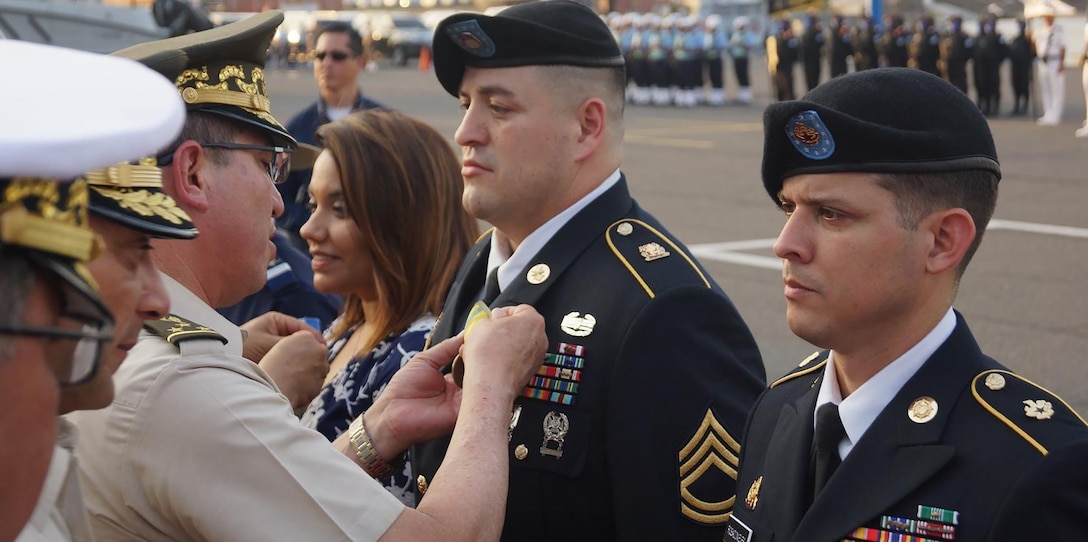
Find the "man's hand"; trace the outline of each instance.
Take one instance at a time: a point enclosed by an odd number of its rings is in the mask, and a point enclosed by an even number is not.
[[[315,336],[312,330],[300,330],[280,339],[263,356],[258,364],[272,379],[291,403],[294,409],[305,407],[320,391],[330,366],[327,360],[327,349],[324,341]]]
[[[285,337],[300,331],[306,331],[323,343],[323,338],[320,332],[314,329],[301,320],[278,312],[271,311],[255,318],[240,326],[243,331],[243,356],[251,361],[259,363],[272,347]]]
[[[470,342],[464,345],[462,336],[453,337],[417,355],[395,374],[386,389],[366,414],[366,425],[378,455],[387,460],[392,460],[410,446],[449,434],[456,420],[463,393],[489,396],[504,408],[508,408],[543,361],[547,345],[543,318],[529,305],[494,309],[489,320],[481,321],[474,329]],[[454,384],[451,376],[441,374],[441,368],[449,364],[461,347],[466,369],[463,391]]]
[[[481,321],[474,327],[473,332],[463,346],[461,352],[465,362],[464,388],[487,393],[495,392],[509,394],[510,402],[521,393],[529,379],[538,369],[543,362],[547,347],[547,338],[544,332],[544,318],[530,305],[521,305],[514,307],[504,307],[493,309],[491,319]]]

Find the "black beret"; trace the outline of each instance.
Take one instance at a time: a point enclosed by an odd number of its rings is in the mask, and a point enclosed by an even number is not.
[[[987,121],[965,94],[940,78],[920,70],[905,68],[882,68],[857,72],[835,78],[817,87],[798,100],[772,104],[764,111],[764,145],[762,176],[765,188],[776,203],[785,178],[801,174],[845,172],[892,173],[937,173],[970,170],[985,170],[1001,176],[994,142]]]
[[[139,44],[112,54],[139,61],[175,82],[189,110],[215,113],[260,128],[271,135],[277,144],[294,148],[298,143],[272,114],[265,84],[264,63],[272,37],[284,18],[282,11],[270,10],[224,26],[172,38]]]
[[[436,75],[447,92],[458,97],[465,67],[498,68],[537,65],[563,65],[587,67],[615,67],[624,65],[624,58],[611,31],[599,16],[587,7],[569,0],[540,0],[512,6],[493,17],[475,13],[454,14],[440,22],[435,31],[433,45],[433,58]]]

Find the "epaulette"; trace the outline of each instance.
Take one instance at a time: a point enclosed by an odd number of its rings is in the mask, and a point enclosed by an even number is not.
[[[768,387],[772,388],[787,381],[818,371],[822,371],[830,354],[830,350],[824,350],[815,352],[802,361],[794,370],[775,381]]]
[[[687,270],[709,289],[710,283],[699,267],[687,254],[671,240],[655,228],[644,222],[633,219],[622,219],[611,224],[606,231],[606,240],[613,253],[627,269],[650,297],[654,298],[656,294],[653,285],[659,280],[668,279],[670,283],[674,282],[677,270]]]
[[[992,414],[1044,455],[1048,454],[1048,449],[1067,440],[1069,424],[1088,426],[1084,419],[1065,401],[1045,388],[1012,372],[1004,370],[988,370],[977,375],[972,382],[972,394],[982,407]]]
[[[228,339],[212,329],[172,314],[165,317],[158,320],[144,320],[144,327],[152,333],[163,338],[175,346],[184,341],[199,339],[216,339],[227,345]]]

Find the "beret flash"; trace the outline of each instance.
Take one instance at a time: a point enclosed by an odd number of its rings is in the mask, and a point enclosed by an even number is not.
[[[472,13],[459,13],[446,18],[436,27],[433,43],[433,56],[436,75],[445,90],[453,96],[458,96],[465,67],[498,68],[537,65],[564,65],[586,67],[611,67],[624,66],[624,59],[616,41],[607,25],[589,8],[569,0],[541,0],[515,5],[494,16]]]

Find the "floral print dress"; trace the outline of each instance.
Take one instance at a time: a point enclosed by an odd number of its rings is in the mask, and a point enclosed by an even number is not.
[[[423,348],[436,323],[436,318],[429,313],[414,321],[401,334],[391,334],[378,343],[373,349],[364,355],[353,356],[343,368],[309,405],[301,419],[302,424],[315,429],[332,441],[346,431],[352,420],[366,411],[383,391],[395,373]],[[411,458],[409,457],[401,470],[386,478],[378,480],[387,490],[408,506],[415,506],[414,485],[410,482]],[[328,360],[330,364],[358,327],[354,327],[329,346]],[[326,340],[330,338],[326,329]]]

